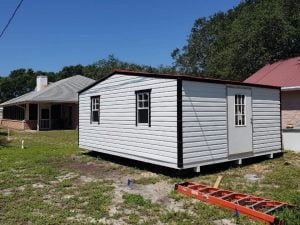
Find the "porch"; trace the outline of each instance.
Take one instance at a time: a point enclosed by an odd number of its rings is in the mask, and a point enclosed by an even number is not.
[[[77,122],[78,114],[78,104],[72,103],[25,103],[27,104],[22,104],[6,106],[3,109],[3,118],[0,123],[3,127],[7,127],[12,129],[21,130],[32,130],[71,129],[76,129],[78,121]]]

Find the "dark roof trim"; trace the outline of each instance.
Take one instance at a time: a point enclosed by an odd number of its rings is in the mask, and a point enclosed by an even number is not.
[[[227,80],[215,79],[211,78],[195,77],[186,75],[166,74],[162,74],[143,72],[138,71],[120,70],[115,70],[110,73],[110,74],[95,82],[83,89],[78,92],[79,94],[89,89],[99,83],[105,80],[113,75],[118,74],[128,75],[137,76],[151,77],[155,78],[176,79],[180,78],[183,80],[193,81],[204,82],[213,83],[228,84],[245,86],[260,87],[278,89],[280,89],[280,87],[276,86],[257,84],[247,83],[237,81]]]

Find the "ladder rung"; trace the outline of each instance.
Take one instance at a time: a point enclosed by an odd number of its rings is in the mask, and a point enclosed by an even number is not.
[[[268,214],[269,213],[280,208],[284,206],[286,204],[279,204],[281,205],[277,205],[277,206],[272,208],[265,211],[264,213]]]
[[[259,201],[249,206],[251,208],[253,208],[258,205],[262,203],[266,202],[266,200],[262,200],[260,201]]]
[[[238,203],[251,197],[252,196],[246,196],[237,200],[233,201],[234,203]]]
[[[187,186],[188,188],[196,190],[196,189],[193,188],[202,187],[201,185],[190,185],[192,186]]]
[[[197,191],[201,192],[208,189],[208,187],[203,188],[197,189]]]
[[[230,197],[230,196],[235,194],[235,192],[231,192],[233,193],[230,193],[221,197],[221,199],[226,199],[224,198]]]
[[[209,195],[212,195],[222,191],[223,190],[219,190],[209,193]]]

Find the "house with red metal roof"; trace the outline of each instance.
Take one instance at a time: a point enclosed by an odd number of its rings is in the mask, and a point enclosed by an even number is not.
[[[300,127],[300,57],[296,57],[285,60],[282,60],[275,63],[266,65],[244,81],[247,83],[260,84],[269,85],[280,86],[282,91],[282,124],[283,128],[291,127],[290,128]]]
[[[266,65],[244,81],[247,83],[280,86],[281,88],[281,104],[283,136],[283,145],[285,149],[300,151],[300,86],[300,57],[296,57],[285,60],[282,60],[275,63]],[[274,112],[270,111],[270,116],[274,114]]]

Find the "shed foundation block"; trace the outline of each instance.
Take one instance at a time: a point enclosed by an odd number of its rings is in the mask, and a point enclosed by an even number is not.
[[[200,166],[195,167],[193,168],[194,172],[199,173],[200,173],[201,169],[200,171]]]

